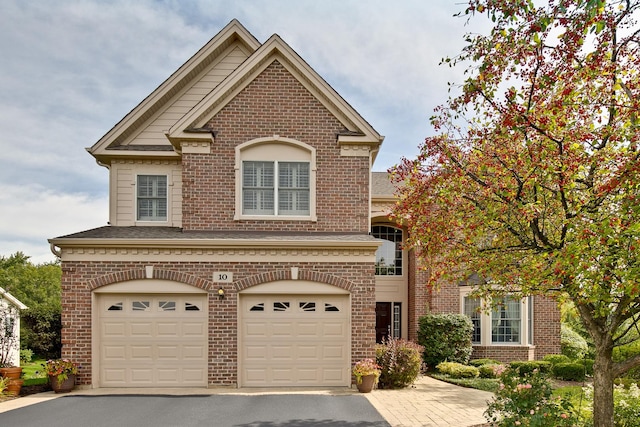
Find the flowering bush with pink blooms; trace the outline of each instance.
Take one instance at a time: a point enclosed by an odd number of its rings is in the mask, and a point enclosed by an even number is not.
[[[577,425],[577,420],[572,405],[567,399],[559,397],[552,397],[552,388],[547,378],[537,370],[520,376],[515,369],[508,369],[500,377],[501,381],[493,399],[490,403],[485,413],[487,420],[494,425],[500,427],[534,426],[539,427],[568,427]]]

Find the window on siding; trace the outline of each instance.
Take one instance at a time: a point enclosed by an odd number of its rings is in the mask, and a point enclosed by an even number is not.
[[[281,162],[259,161],[244,161],[242,173],[242,212],[246,215],[303,216],[310,215],[310,171],[308,162]]]
[[[383,243],[376,252],[376,275],[386,276],[391,275],[402,275],[402,230],[394,227],[386,226],[373,226],[371,235],[379,239],[384,239]]]
[[[501,298],[494,298],[494,307],[491,314],[492,331],[492,335],[491,339],[492,343],[520,343],[521,317],[521,305],[519,300],[509,297],[503,297]]]
[[[142,221],[167,221],[167,175],[138,175],[137,180],[137,220]]]

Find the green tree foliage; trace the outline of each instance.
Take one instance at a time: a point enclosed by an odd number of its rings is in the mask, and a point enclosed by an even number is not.
[[[431,272],[430,284],[437,285],[441,280],[462,281],[475,273],[485,279],[478,292],[483,297],[499,294],[532,295],[539,294],[571,299],[594,345],[594,426],[613,426],[613,379],[640,364],[640,354],[615,362],[611,356],[615,346],[630,342],[640,314],[640,176],[640,57],[639,53],[640,33],[636,20],[640,7],[639,1],[609,0],[553,0],[546,2],[499,0],[471,0],[465,14],[471,19],[488,16],[494,25],[489,34],[468,35],[468,44],[459,56],[444,61],[450,65],[467,64],[467,78],[459,94],[437,109],[432,124],[438,135],[426,139],[416,160],[406,159],[391,171],[402,186],[395,217],[406,224],[410,235],[409,244],[417,249]]]
[[[29,308],[21,313],[21,347],[30,349],[40,356],[45,357],[59,357],[61,346],[61,269],[58,263],[48,263],[35,265],[29,261],[29,257],[21,252],[17,252],[9,257],[0,257],[0,285]]]

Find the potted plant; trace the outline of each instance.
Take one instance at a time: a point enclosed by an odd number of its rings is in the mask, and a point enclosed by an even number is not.
[[[49,376],[49,381],[54,392],[59,393],[68,392],[74,389],[76,376],[78,372],[78,366],[73,362],[67,359],[53,359],[47,361],[43,366],[45,369],[45,373]]]
[[[363,393],[371,392],[371,391],[377,382],[381,372],[380,367],[373,359],[362,359],[355,364],[352,371],[356,379],[356,384],[359,391]]]

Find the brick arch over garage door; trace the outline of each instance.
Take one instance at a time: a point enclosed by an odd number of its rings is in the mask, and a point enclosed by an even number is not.
[[[335,286],[346,291],[351,292],[353,288],[353,283],[345,279],[339,277],[324,273],[308,270],[299,270],[295,279],[290,269],[282,269],[251,276],[236,282],[236,291],[242,291],[251,287],[266,283],[274,282],[282,280],[298,280],[322,283]]]
[[[104,286],[127,281],[135,280],[152,279],[167,280],[187,284],[203,290],[208,291],[213,288],[213,282],[191,274],[166,269],[156,268],[152,268],[152,274],[148,276],[148,272],[146,268],[137,268],[108,274],[92,279],[88,282],[89,289],[93,291]]]

